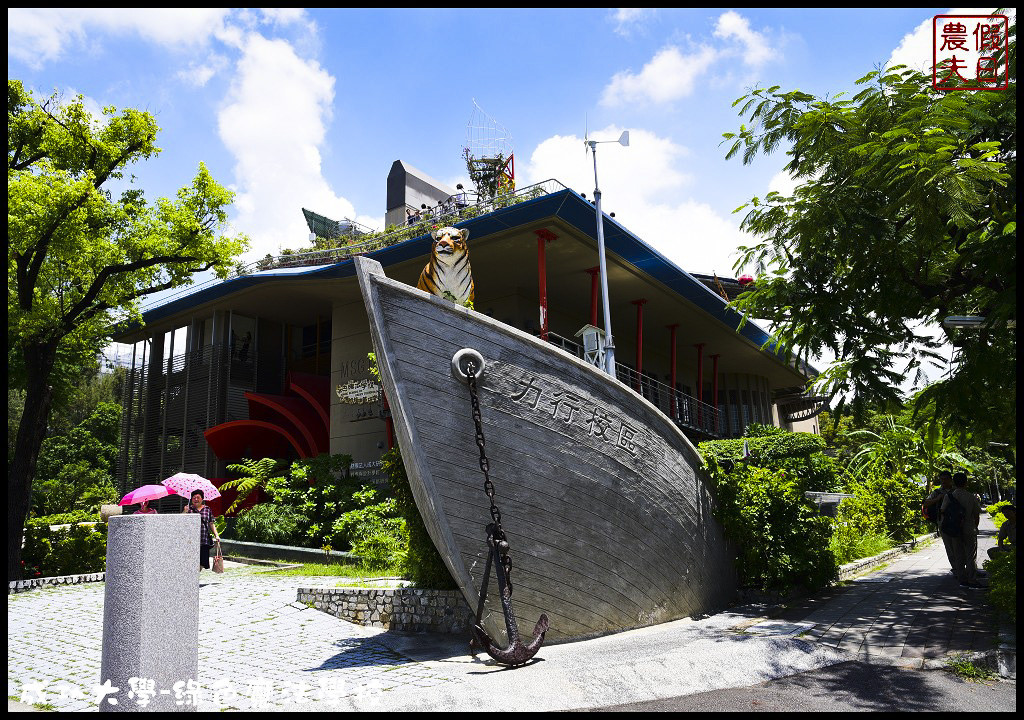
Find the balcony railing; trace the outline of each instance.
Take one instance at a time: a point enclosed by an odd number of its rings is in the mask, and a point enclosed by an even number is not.
[[[616,377],[620,382],[633,390],[657,407],[683,429],[694,431],[709,437],[722,437],[724,428],[717,409],[669,386],[620,363],[616,363]],[[548,342],[581,359],[584,357],[582,346],[575,342],[549,331]]]

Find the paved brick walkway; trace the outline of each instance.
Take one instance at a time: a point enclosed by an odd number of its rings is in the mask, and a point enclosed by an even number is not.
[[[879,571],[796,604],[778,616],[776,620],[798,624],[803,637],[827,646],[852,653],[859,659],[912,667],[926,667],[939,663],[950,654],[982,652],[995,649],[997,637],[996,618],[983,590],[961,588],[951,572],[941,540],[935,539],[918,551],[899,557]],[[996,530],[987,514],[983,514],[978,539],[978,566],[987,558],[986,548],[994,546]],[[757,632],[757,624],[747,630]]]
[[[301,585],[337,586],[341,578],[277,577],[243,566],[216,576],[205,571],[201,576],[200,602],[203,609],[200,624],[199,675],[205,691],[198,704],[199,710],[232,709],[282,709],[297,702],[335,701],[346,696],[371,694],[398,688],[430,687],[449,680],[447,674],[402,657],[377,639],[383,631],[348,623],[296,602],[296,588]],[[95,687],[99,681],[101,660],[104,583],[30,591],[8,596],[8,697],[70,711],[97,710]]]
[[[199,710],[434,710],[571,709],[686,695],[714,688],[740,687],[853,659],[916,667],[932,667],[950,653],[993,649],[998,634],[983,591],[961,589],[950,573],[941,542],[936,541],[868,576],[794,605],[766,620],[760,607],[739,608],[698,620],[684,620],[582,642],[544,648],[541,661],[511,673],[465,656],[465,639],[398,635],[351,624],[295,602],[297,586],[337,586],[339,578],[282,577],[263,574],[252,567],[233,568],[221,576],[202,573],[199,672],[205,692],[198,704]],[[102,648],[103,583],[36,590],[8,596],[8,696],[17,700],[46,703],[60,710],[95,710]],[[994,528],[985,516],[979,540],[979,559],[994,542]]]

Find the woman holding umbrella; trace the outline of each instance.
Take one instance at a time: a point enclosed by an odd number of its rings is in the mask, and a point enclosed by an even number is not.
[[[210,570],[210,550],[213,546],[215,540],[219,543],[220,539],[215,526],[211,509],[204,502],[204,490],[196,489],[191,494],[190,503],[184,508],[183,513],[200,513],[200,567]]]
[[[200,567],[210,569],[209,555],[214,539],[219,543],[220,539],[213,521],[212,510],[204,504],[205,499],[213,499],[219,497],[220,493],[214,485],[208,480],[199,475],[191,473],[180,472],[161,482],[170,491],[183,497],[190,498],[190,503],[183,508],[183,513],[200,513]]]

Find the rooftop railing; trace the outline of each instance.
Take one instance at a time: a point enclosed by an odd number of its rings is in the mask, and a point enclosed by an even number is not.
[[[421,209],[418,222],[400,227],[392,226],[382,232],[359,235],[358,242],[333,248],[300,252],[286,252],[276,256],[268,255],[262,259],[236,267],[232,277],[241,277],[274,269],[318,266],[334,264],[353,256],[368,253],[428,234],[435,228],[451,225],[550,194],[567,189],[562,183],[554,178],[469,205],[456,195],[433,208]],[[217,278],[202,283],[186,287],[143,305],[142,310],[146,312],[223,282]]]

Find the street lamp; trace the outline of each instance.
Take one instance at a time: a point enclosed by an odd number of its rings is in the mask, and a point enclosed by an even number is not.
[[[595,181],[595,189],[594,193],[595,201],[600,273],[605,336],[605,371],[615,378],[615,360],[614,345],[611,327],[611,322],[609,302],[602,213],[601,208],[601,192],[598,186],[596,159],[596,144],[604,142],[617,142],[623,146],[628,147],[629,143],[629,133],[626,129],[616,141],[601,141],[585,140],[585,144],[593,154]]]

